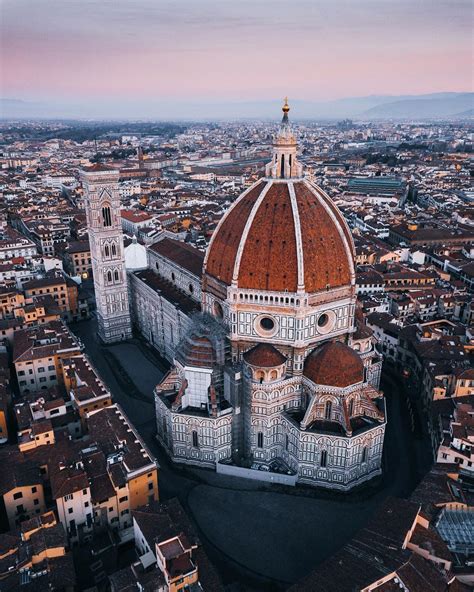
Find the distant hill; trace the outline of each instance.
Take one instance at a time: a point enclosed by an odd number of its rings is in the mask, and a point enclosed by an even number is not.
[[[401,100],[380,104],[369,109],[362,114],[363,118],[374,119],[383,119],[390,118],[403,119],[412,118],[416,119],[421,118],[425,119],[451,117],[470,111],[474,110],[474,93],[454,93],[452,94],[433,95],[429,97],[420,97]]]
[[[453,117],[462,118],[460,119],[466,118],[470,118],[474,117],[474,108],[472,108],[460,113],[458,113]]]
[[[0,117],[4,119],[15,118],[34,118],[49,117],[51,112],[51,108],[48,104],[36,102],[25,101],[16,99],[2,98],[0,101]]]
[[[281,99],[240,102],[168,101],[138,99],[131,101],[93,101],[81,103],[51,102],[31,102],[9,98],[0,100],[0,117],[4,119],[103,119],[142,120],[226,120],[253,119],[276,121],[280,117]],[[377,95],[347,98],[330,101],[307,101],[290,98],[291,112],[293,120],[337,120],[345,118],[364,120],[391,119],[439,119],[456,117],[463,118],[470,118],[474,109],[474,93],[434,93],[421,95],[383,96]]]

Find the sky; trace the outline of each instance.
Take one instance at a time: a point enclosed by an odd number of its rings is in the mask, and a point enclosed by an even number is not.
[[[473,4],[465,0],[0,0],[1,94],[3,98],[25,100],[126,105],[139,101],[189,102],[212,101],[258,101],[287,95],[302,100],[326,100],[353,96],[417,94],[445,91],[472,91],[472,48]]]

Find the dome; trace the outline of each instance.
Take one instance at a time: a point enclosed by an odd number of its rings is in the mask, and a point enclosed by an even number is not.
[[[282,365],[286,363],[287,359],[280,351],[270,344],[261,343],[244,353],[243,356],[244,360],[249,364],[256,367],[267,368],[274,368]]]
[[[242,195],[226,213],[214,233],[205,259],[204,272],[228,286],[254,290],[298,292],[303,290],[310,293],[352,285],[354,280],[354,253],[351,235],[342,215],[332,201],[323,191],[302,178],[276,179],[271,177],[260,180]]]
[[[325,385],[343,388],[364,381],[364,365],[359,355],[354,350],[343,343],[338,341],[334,341],[326,343],[312,352],[306,359],[303,374],[314,383],[318,385]]]
[[[210,339],[204,336],[195,335],[191,333],[185,336],[178,349],[176,357],[183,365],[194,367],[213,368],[216,363],[216,357],[214,347]]]
[[[125,261],[125,265],[127,270],[141,270],[146,269],[148,265],[146,247],[139,243],[134,235],[132,243],[125,247],[124,251]]]

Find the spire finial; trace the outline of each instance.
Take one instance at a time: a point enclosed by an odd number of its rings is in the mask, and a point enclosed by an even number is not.
[[[284,100],[284,104],[282,108],[283,113],[286,114],[289,112],[290,108],[288,104],[288,97],[285,97]]]

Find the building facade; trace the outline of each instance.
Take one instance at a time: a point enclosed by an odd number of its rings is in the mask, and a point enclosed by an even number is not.
[[[86,210],[96,299],[99,337],[106,343],[112,343],[130,338],[132,334],[124,254],[120,209],[120,201],[118,189],[119,171],[97,164],[81,171],[81,179],[84,186],[86,198]]]
[[[142,335],[168,360],[173,360],[174,352],[189,331],[191,324],[190,317],[201,309],[201,279],[204,256],[201,252],[189,245],[172,239],[165,238],[148,248],[148,269],[135,272],[129,275],[133,320],[135,325]]]
[[[75,241],[70,243],[65,252],[64,259],[66,268],[72,276],[77,276],[86,279],[91,276],[92,266],[91,256],[89,242],[87,241]]]

